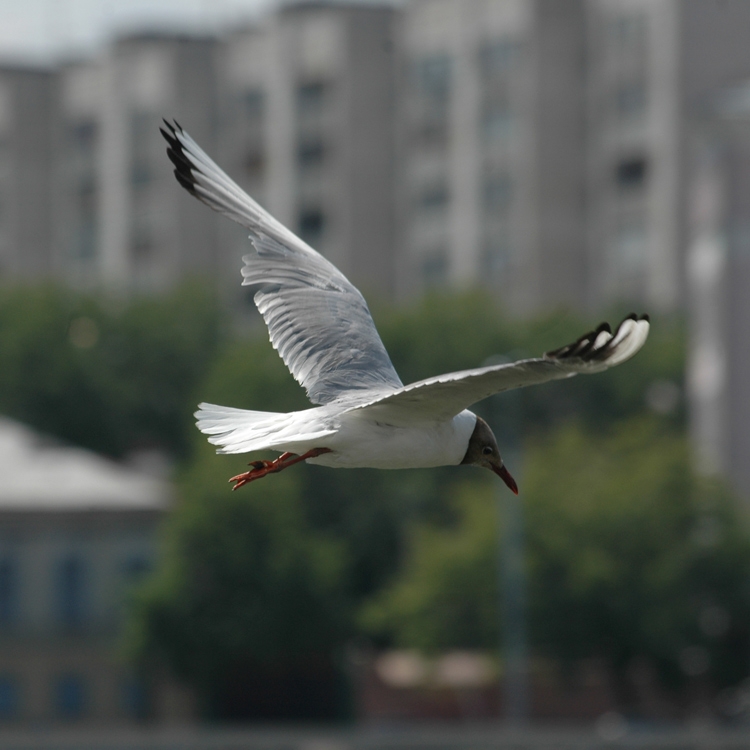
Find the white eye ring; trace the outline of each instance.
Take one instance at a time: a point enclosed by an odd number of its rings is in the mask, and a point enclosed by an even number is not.
[[[485,455],[490,455],[494,452],[491,446],[486,446],[482,449],[482,453]]]

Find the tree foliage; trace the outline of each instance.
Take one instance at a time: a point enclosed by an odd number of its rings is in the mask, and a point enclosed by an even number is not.
[[[346,626],[346,613],[340,583],[344,561],[340,541],[313,531],[301,511],[299,480],[293,474],[281,475],[268,492],[249,501],[247,495],[229,492],[223,465],[207,460],[206,452],[185,475],[181,484],[182,502],[167,529],[162,565],[137,596],[128,634],[129,650],[141,661],[166,663],[179,677],[196,687],[208,711],[219,702],[225,680],[243,666],[248,671],[255,665],[286,663],[314,654],[328,655],[341,640]]]
[[[604,443],[575,428],[567,428],[529,453],[527,491],[531,614],[537,648],[567,661],[589,655],[605,656],[622,681],[634,659],[645,657],[652,663],[666,685],[677,686],[688,676],[709,675],[717,686],[735,683],[747,674],[750,601],[750,539],[746,517],[725,490],[694,475],[686,439],[667,432],[655,420],[638,419],[621,424]],[[691,654],[700,655],[692,666]]]
[[[498,640],[496,525],[492,478],[462,467],[424,471],[337,471],[301,465],[290,472],[252,484],[227,500],[226,478],[243,470],[247,457],[210,456],[203,436],[193,432],[193,465],[181,479],[188,502],[174,513],[163,567],[135,617],[140,633],[135,650],[142,654],[158,652],[206,696],[228,665],[275,652],[264,629],[272,622],[271,632],[281,633],[309,655],[325,647],[324,633],[333,634],[339,645],[364,629],[377,640],[437,649],[455,645],[492,647]],[[411,309],[375,311],[380,332],[404,383],[441,372],[479,365],[493,355],[519,356],[539,354],[579,335],[584,327],[572,317],[556,316],[528,325],[510,324],[485,295],[433,296]],[[607,424],[621,415],[646,412],[645,392],[654,379],[680,380],[682,351],[679,329],[669,324],[656,334],[661,341],[622,368],[623,376],[584,378],[524,391],[520,404],[526,438],[576,416],[586,431],[603,432]],[[262,331],[251,340],[230,340],[222,347],[200,389],[201,400],[269,411],[284,411],[308,407],[303,391],[293,380]],[[294,545],[308,577],[301,603],[310,610],[310,623],[323,622],[318,639],[308,640],[288,629],[308,626],[301,609],[294,618],[282,606],[253,609],[247,602],[265,601],[261,581],[243,572],[234,579],[235,596],[221,595],[205,604],[205,591],[192,584],[195,567],[211,549],[210,564],[215,571],[247,566],[262,575],[281,598],[287,587],[270,561],[284,552],[287,534],[270,532],[277,516],[260,514],[260,508],[284,507],[287,521],[310,546]],[[266,562],[249,549],[243,562],[219,541],[225,537],[263,546]],[[315,550],[335,548],[338,563],[319,581]],[[180,659],[200,652],[218,671],[212,676],[196,666],[186,673]],[[576,380],[586,383],[563,397],[546,395],[545,388],[574,386]],[[219,649],[216,628],[237,633]],[[507,408],[494,412],[502,432],[507,432]],[[213,542],[197,545],[189,541],[211,530]],[[198,607],[209,614],[205,619],[185,615]],[[662,419],[662,423],[679,426],[680,414]],[[259,538],[256,523],[266,530]],[[189,571],[175,579],[175,570]],[[531,467],[525,482],[532,483]]]
[[[450,505],[456,517],[449,523],[419,523],[413,527],[407,537],[409,549],[397,579],[364,603],[359,614],[359,622],[364,631],[399,646],[419,649],[425,652],[436,652],[457,647],[495,649],[499,641],[498,580],[498,549],[499,515],[491,482],[478,480],[464,482],[457,488]]]
[[[709,677],[715,686],[735,684],[746,675],[750,646],[750,579],[750,539],[747,520],[724,490],[693,475],[686,441],[655,418],[637,418],[616,424],[605,437],[588,435],[579,425],[567,425],[532,443],[526,457],[522,486],[525,518],[530,625],[534,650],[567,664],[586,657],[605,658],[623,695],[627,695],[628,667],[643,658],[653,666],[666,686],[677,687],[690,677]],[[458,499],[458,522],[448,525],[422,524],[414,531],[411,553],[398,578],[363,609],[363,625],[381,636],[385,629],[401,645],[430,649],[496,646],[499,609],[495,562],[498,558],[498,529],[492,492],[473,492]]]
[[[202,379],[213,357],[220,327],[220,315],[214,298],[204,287],[189,284],[162,298],[144,298],[122,305],[101,297],[79,294],[53,286],[11,288],[0,291],[0,409],[3,413],[70,442],[117,457],[138,448],[159,448],[174,456],[186,456],[190,430],[190,406],[198,381]]]
[[[307,400],[271,346],[263,324],[239,334],[229,330],[212,294],[195,285],[161,298],[119,301],[47,287],[0,290],[0,411],[64,439],[118,457],[140,447],[158,447],[181,459],[177,484],[181,500],[167,524],[161,564],[140,595],[129,626],[130,651],[143,661],[157,655],[200,692],[207,706],[215,705],[240,671],[292,657],[307,664],[335,651],[349,638],[365,631],[378,641],[435,650],[457,646],[493,647],[498,638],[496,482],[463,466],[424,471],[337,471],[302,465],[231,494],[226,479],[243,470],[248,457],[217,457],[191,424],[197,400],[272,411],[308,408]],[[535,651],[569,663],[588,655],[604,656],[621,677],[634,658],[649,658],[666,684],[677,685],[700,668],[719,686],[742,678],[747,660],[747,536],[744,521],[724,492],[693,477],[685,441],[683,405],[659,416],[650,415],[647,396],[655,382],[681,387],[685,340],[678,320],[655,321],[649,342],[633,361],[597,376],[574,378],[501,396],[476,408],[492,422],[504,449],[510,435],[526,445],[520,484],[525,510],[530,595],[529,618]],[[376,309],[375,320],[403,382],[482,364],[490,359],[535,356],[575,338],[588,326],[573,316],[558,314],[527,323],[509,320],[487,295],[474,292],[457,295],[434,295],[407,309]]]

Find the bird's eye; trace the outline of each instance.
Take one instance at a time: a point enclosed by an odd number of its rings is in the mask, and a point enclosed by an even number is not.
[[[490,455],[494,452],[491,446],[486,446],[482,449],[482,453],[485,455]]]

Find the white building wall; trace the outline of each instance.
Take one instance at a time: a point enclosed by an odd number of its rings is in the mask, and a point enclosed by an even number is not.
[[[583,4],[578,2],[552,3],[542,0],[475,0],[466,3],[455,0],[416,0],[407,6],[404,22],[405,90],[403,94],[405,241],[410,262],[403,295],[413,294],[435,285],[463,285],[481,283],[501,292],[509,310],[528,315],[560,306],[581,307],[584,287],[583,220],[583,104],[584,64]]]

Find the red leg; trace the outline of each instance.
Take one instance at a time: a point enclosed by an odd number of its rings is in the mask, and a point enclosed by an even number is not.
[[[304,460],[318,456],[332,451],[328,448],[314,448],[302,455],[296,455],[292,453],[286,452],[273,461],[261,460],[255,461],[248,464],[253,468],[249,471],[232,477],[229,481],[237,484],[231,489],[236,490],[241,487],[250,482],[263,477],[268,474],[278,472]]]

